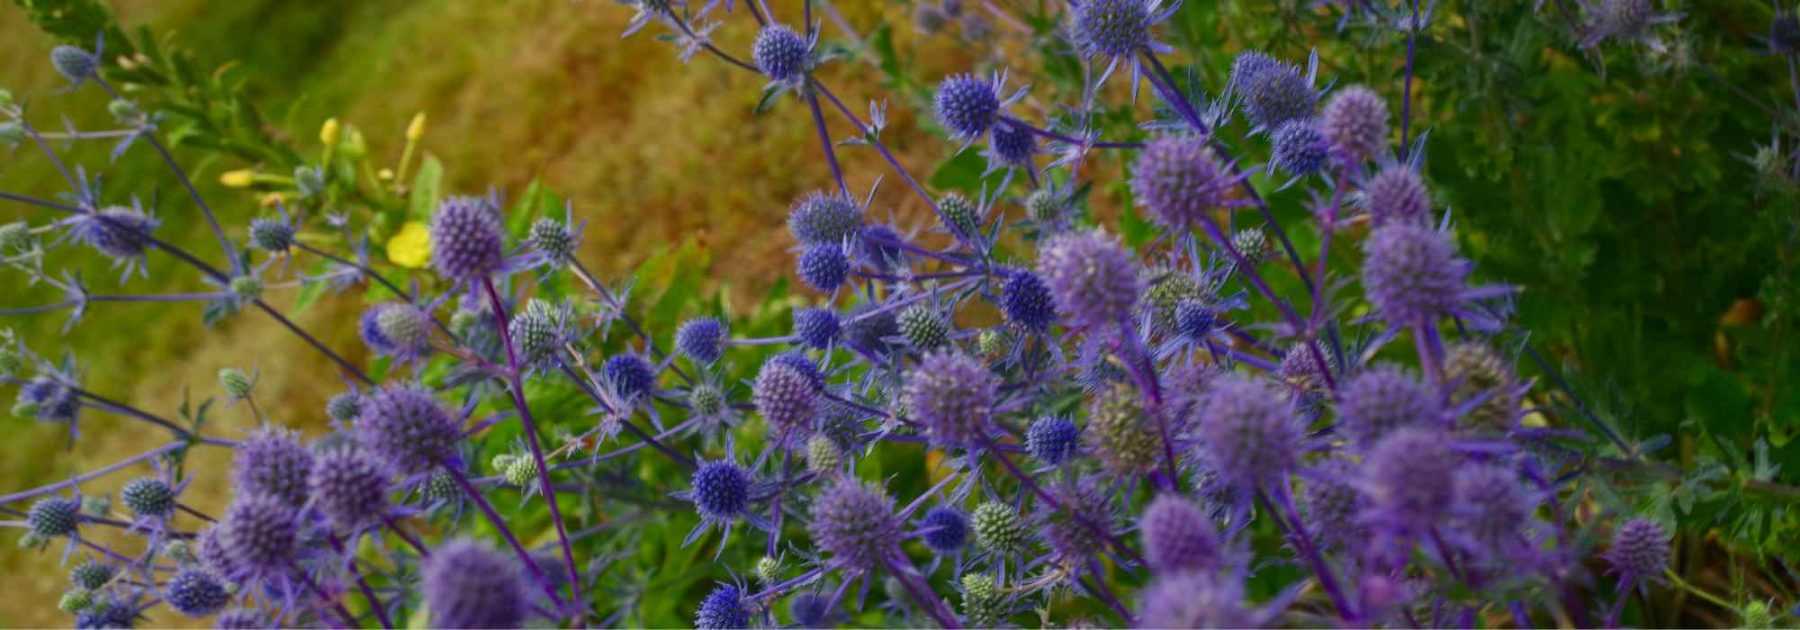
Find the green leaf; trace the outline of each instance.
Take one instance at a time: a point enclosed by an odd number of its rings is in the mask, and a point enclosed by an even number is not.
[[[416,175],[409,193],[408,217],[423,221],[429,219],[440,197],[443,174],[443,166],[435,156],[427,153],[424,158]]]

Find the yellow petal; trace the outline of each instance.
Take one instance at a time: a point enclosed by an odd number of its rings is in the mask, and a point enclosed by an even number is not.
[[[326,146],[335,146],[339,139],[341,131],[341,125],[336,118],[330,118],[323,123],[320,132],[320,141]]]
[[[422,222],[414,221],[404,224],[386,244],[387,256],[392,263],[402,267],[415,269],[424,267],[429,260],[431,249],[428,227]]]
[[[233,188],[242,188],[251,186],[254,183],[255,171],[250,169],[242,169],[225,172],[221,174],[219,180],[222,185]]]

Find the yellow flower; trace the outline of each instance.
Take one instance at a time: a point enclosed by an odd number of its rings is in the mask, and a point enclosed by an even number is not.
[[[429,230],[425,223],[418,221],[412,221],[404,224],[396,234],[387,241],[386,248],[388,259],[398,266],[415,269],[424,267],[429,260],[431,249]]]
[[[426,114],[423,112],[418,112],[412,119],[407,128],[405,135],[407,140],[416,142],[422,137],[425,129],[426,119]]]
[[[320,140],[326,146],[335,146],[339,140],[340,130],[340,122],[335,118],[330,118],[323,123],[320,133]]]
[[[248,169],[240,169],[238,170],[228,171],[220,175],[219,180],[222,185],[233,188],[244,188],[252,185],[256,174],[254,170]]]

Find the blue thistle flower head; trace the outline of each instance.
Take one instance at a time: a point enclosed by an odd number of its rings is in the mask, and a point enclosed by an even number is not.
[[[900,551],[897,543],[901,538],[901,526],[894,512],[892,501],[879,488],[846,478],[827,486],[815,499],[810,512],[809,532],[819,549],[830,556],[832,565],[856,572],[869,572],[885,567]]]
[[[1610,548],[1604,555],[1623,582],[1636,583],[1643,580],[1659,580],[1668,565],[1670,554],[1670,538],[1666,529],[1655,521],[1643,518],[1633,518],[1619,525],[1614,533]]]
[[[1430,223],[1431,213],[1431,201],[1424,183],[1419,174],[1410,167],[1403,165],[1390,165],[1380,171],[1364,184],[1360,199],[1375,225],[1380,226],[1392,223],[1402,223],[1412,225],[1426,225]]]
[[[70,574],[70,581],[75,587],[91,591],[98,590],[107,585],[115,576],[117,572],[116,568],[112,565],[97,561],[89,560],[77,566]]]
[[[141,616],[138,608],[132,604],[115,598],[108,598],[107,600],[94,603],[76,615],[74,626],[79,629],[107,629],[132,628]]]
[[[753,399],[755,407],[773,429],[780,434],[797,435],[804,433],[813,415],[819,387],[814,378],[802,369],[777,357],[765,362],[753,384]]]
[[[1356,484],[1357,471],[1351,461],[1341,458],[1332,458],[1319,465],[1313,473],[1308,475],[1302,496],[1305,521],[1311,530],[1318,533],[1322,545],[1333,548],[1346,548],[1363,539],[1365,530],[1362,519],[1366,504]]]
[[[1049,289],[1038,275],[1029,271],[1021,270],[1009,276],[1003,286],[1001,304],[1003,312],[1008,322],[1033,331],[1045,331],[1057,317],[1055,299]]]
[[[1460,258],[1447,233],[1421,225],[1394,223],[1375,229],[1364,244],[1365,256],[1362,272],[1362,279],[1366,295],[1381,318],[1396,328],[1420,325],[1457,312],[1464,302],[1465,281],[1470,269],[1468,262]]]
[[[1274,130],[1287,121],[1311,117],[1319,96],[1312,85],[1310,76],[1303,76],[1300,69],[1260,52],[1248,51],[1239,55],[1234,61],[1230,78],[1230,88],[1243,98],[1244,112],[1254,127],[1263,130]]]
[[[1189,571],[1160,576],[1144,589],[1139,610],[1138,628],[1238,628],[1261,627],[1272,621],[1278,610],[1259,610],[1248,607],[1240,576],[1227,572]]]
[[[926,354],[917,366],[906,374],[903,390],[904,402],[925,429],[933,443],[942,446],[953,447],[978,445],[986,436],[989,418],[997,398],[1000,381],[981,361],[959,351],[949,350]]]
[[[961,550],[967,543],[970,531],[967,516],[960,511],[950,507],[938,506],[928,511],[921,520],[920,529],[922,539],[927,547],[940,554],[948,554]]]
[[[1376,158],[1384,153],[1387,147],[1390,115],[1385,100],[1367,86],[1355,85],[1337,91],[1322,110],[1321,129],[1333,152],[1347,163],[1359,163]]]
[[[363,398],[360,393],[353,391],[346,391],[333,396],[326,404],[327,416],[340,423],[350,422],[359,417]]]
[[[987,154],[989,158],[989,170],[996,170],[1000,168],[1032,168],[1032,158],[1038,149],[1036,136],[1030,128],[1002,119],[994,125],[990,134],[990,146]]]
[[[795,239],[805,245],[831,244],[838,245],[858,235],[863,226],[864,209],[855,199],[836,193],[813,192],[796,202],[789,213],[788,226]]]
[[[751,613],[741,589],[734,585],[725,584],[717,587],[703,599],[696,613],[695,628],[702,630],[732,630],[750,627]]]
[[[1152,501],[1139,517],[1138,526],[1142,538],[1145,559],[1151,568],[1160,574],[1184,571],[1204,571],[1218,568],[1223,554],[1218,534],[1208,514],[1189,500],[1173,494],[1162,494]]]
[[[368,347],[377,354],[383,356],[392,356],[399,348],[381,331],[380,318],[382,313],[389,304],[383,303],[365,309],[359,319],[358,331],[361,338]]]
[[[371,455],[387,463],[394,473],[408,476],[425,472],[454,458],[456,446],[461,440],[461,422],[444,408],[428,390],[403,386],[383,388],[365,398],[362,412],[356,425],[356,443]]]
[[[1143,287],[1136,261],[1126,248],[1105,231],[1095,231],[1062,234],[1049,239],[1040,247],[1037,271],[1048,286],[1055,299],[1058,313],[1074,325],[1099,328],[1118,324],[1132,313]]]
[[[814,288],[824,293],[833,293],[847,280],[850,270],[850,261],[841,245],[829,244],[819,244],[806,247],[797,260],[797,272],[801,279]]]
[[[30,415],[41,421],[48,422],[71,423],[75,420],[81,405],[75,390],[57,379],[47,376],[40,376],[32,379],[21,386],[16,397],[15,413],[19,413],[18,409],[30,409]]]
[[[676,347],[684,354],[698,363],[710,364],[721,358],[728,335],[724,324],[718,318],[704,317],[686,321],[676,332]]]
[[[1438,521],[1454,500],[1454,478],[1463,461],[1451,447],[1449,435],[1439,429],[1427,427],[1403,427],[1391,431],[1370,450],[1365,459],[1361,488],[1368,501],[1368,521],[1383,527],[1386,535],[1404,537]]]
[[[26,525],[31,534],[44,538],[75,536],[81,521],[81,505],[79,500],[65,497],[47,497],[34,503],[26,513]]]
[[[430,353],[430,315],[409,303],[396,301],[376,305],[367,310],[359,324],[365,342],[380,355],[393,357],[401,361],[413,361]]]
[[[1242,179],[1242,175],[1234,175],[1230,166],[1221,161],[1202,136],[1178,135],[1160,138],[1149,143],[1139,154],[1132,173],[1131,186],[1138,205],[1150,210],[1151,216],[1167,228],[1184,229],[1204,220],[1208,211],[1242,204],[1231,199],[1232,191]]]
[[[1329,142],[1320,129],[1317,122],[1311,119],[1295,119],[1287,122],[1278,127],[1273,137],[1273,165],[1295,176],[1309,175],[1321,169],[1329,156]]]
[[[96,53],[77,46],[69,45],[59,45],[52,49],[50,57],[53,68],[60,74],[74,84],[79,84],[95,75],[98,69],[100,61]]]
[[[1362,371],[1344,383],[1337,393],[1340,424],[1348,435],[1360,445],[1371,446],[1397,428],[1408,426],[1434,426],[1438,424],[1443,412],[1438,396],[1428,387],[1395,365],[1384,365]]]
[[[484,544],[465,539],[457,539],[436,547],[423,563],[421,584],[426,608],[430,611],[431,625],[449,628],[519,628],[526,617],[529,600],[518,562],[511,556],[494,551]]]
[[[297,510],[285,500],[274,496],[257,494],[238,494],[214,530],[210,544],[217,546],[211,550],[206,549],[207,541],[203,541],[202,557],[212,556],[216,568],[228,570],[228,576],[237,581],[280,581],[289,575],[300,553],[299,534],[300,526]]]
[[[613,355],[603,365],[603,374],[607,384],[624,400],[644,400],[655,394],[657,389],[655,368],[644,358],[634,353]]]
[[[812,43],[785,25],[771,24],[761,29],[753,45],[752,58],[758,69],[776,83],[796,85],[801,81],[811,62]]]
[[[840,331],[840,323],[836,314],[828,308],[797,308],[793,313],[793,333],[798,340],[808,347],[821,350],[830,347],[838,338]]]
[[[1191,341],[1201,341],[1206,339],[1216,330],[1219,323],[1219,312],[1203,301],[1196,299],[1182,299],[1176,303],[1174,311],[1174,330],[1183,337]]]
[[[186,616],[195,618],[204,617],[216,613],[230,603],[231,595],[218,577],[202,569],[194,568],[185,568],[176,573],[167,583],[164,588],[164,599],[172,608]]]
[[[313,467],[314,457],[312,452],[300,443],[297,432],[270,427],[258,431],[240,443],[235,452],[233,462],[233,488],[240,494],[263,495],[286,502],[289,506],[297,508],[306,502],[309,495],[307,479]]]
[[[1481,557],[1504,561],[1508,552],[1518,551],[1528,544],[1524,527],[1531,522],[1538,505],[1537,497],[1526,490],[1519,476],[1506,467],[1491,464],[1465,466],[1457,472],[1453,485],[1456,501],[1452,509],[1455,537],[1467,549]]]
[[[520,363],[539,369],[552,368],[558,364],[557,358],[566,344],[575,337],[575,318],[571,308],[565,303],[532,298],[508,321],[508,333],[515,346]]]
[[[134,515],[140,518],[166,518],[174,512],[176,505],[176,490],[163,480],[152,477],[141,477],[128,482],[120,491],[121,500]]]
[[[111,206],[95,212],[81,214],[66,220],[67,238],[77,241],[108,257],[127,265],[141,262],[147,249],[151,244],[151,234],[161,225],[158,219],[137,209],[120,206]]]
[[[1033,421],[1027,432],[1026,449],[1036,459],[1048,465],[1055,466],[1067,461],[1074,455],[1079,442],[1080,432],[1074,423],[1067,418],[1056,416],[1046,416]]]
[[[456,281],[473,282],[501,270],[504,263],[504,246],[498,201],[491,197],[455,196],[442,201],[430,221],[429,231],[432,267],[442,276]]]
[[[1268,381],[1237,375],[1226,375],[1212,381],[1203,403],[1199,422],[1200,446],[1207,460],[1229,485],[1245,490],[1272,487],[1294,468],[1306,447],[1305,427],[1291,399],[1279,388]]]
[[[988,131],[999,119],[1001,108],[1000,85],[993,80],[979,78],[971,74],[960,74],[948,77],[939,84],[935,98],[936,112],[939,120],[955,138],[966,140],[977,138]]]
[[[343,447],[330,449],[317,457],[308,480],[313,508],[323,515],[337,533],[351,534],[366,525],[378,523],[389,507],[388,494],[392,484],[386,466],[360,449]]]
[[[1166,18],[1176,7],[1172,5],[1166,10],[1159,8],[1160,0],[1087,0],[1074,7],[1071,28],[1073,39],[1086,56],[1103,56],[1118,58],[1131,58],[1140,51],[1158,47],[1152,38],[1151,27]]]
[[[806,628],[830,627],[830,614],[833,603],[830,598],[822,594],[808,591],[795,595],[789,604],[790,617],[796,626]]]
[[[261,217],[252,220],[249,227],[249,241],[258,248],[271,253],[287,252],[295,243],[296,229],[284,214],[277,218]]]
[[[878,356],[887,354],[893,347],[892,339],[900,335],[899,325],[893,309],[881,309],[879,304],[865,303],[852,308],[845,320],[842,331],[844,340],[853,348],[865,353]]]
[[[751,481],[749,473],[729,459],[702,464],[693,475],[688,496],[704,519],[723,523],[734,520],[746,513],[749,508]]]

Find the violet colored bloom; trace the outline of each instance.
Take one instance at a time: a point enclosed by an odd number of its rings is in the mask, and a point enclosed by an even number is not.
[[[356,425],[357,444],[388,464],[396,474],[411,475],[425,472],[454,458],[456,445],[461,441],[461,423],[426,390],[412,387],[401,386],[384,388],[365,398],[361,416]]]
[[[59,45],[52,49],[50,57],[53,68],[60,74],[73,83],[78,84],[95,75],[100,62],[96,54],[80,47],[69,45]]]
[[[120,491],[121,500],[134,515],[141,518],[160,518],[170,516],[176,508],[176,490],[163,480],[151,477],[141,477],[128,482]]]
[[[1329,143],[1315,120],[1309,119],[1297,119],[1285,123],[1276,129],[1273,138],[1273,164],[1293,175],[1299,176],[1314,173],[1324,166],[1329,155]]]
[[[444,277],[459,281],[476,281],[500,270],[504,261],[503,233],[500,218],[500,211],[494,199],[484,197],[456,196],[443,200],[430,220],[431,263],[434,269]]]
[[[1231,373],[1214,380],[1203,401],[1199,417],[1200,449],[1215,470],[1231,485],[1242,490],[1267,488],[1277,483],[1297,464],[1306,446],[1305,426],[1287,393],[1267,381]]]
[[[953,553],[962,549],[968,541],[970,532],[967,516],[960,511],[950,507],[939,506],[933,508],[926,513],[919,526],[921,537],[927,547],[940,554]]]
[[[1366,503],[1356,484],[1357,469],[1350,461],[1342,458],[1332,458],[1321,463],[1314,472],[1306,476],[1302,501],[1305,521],[1310,531],[1316,535],[1323,546],[1342,549],[1360,543],[1366,534],[1362,519]]]
[[[676,332],[676,347],[684,354],[698,363],[707,364],[715,362],[723,355],[724,345],[728,338],[724,324],[716,318],[704,317],[687,321]]]
[[[1385,168],[1364,183],[1360,199],[1377,227],[1393,223],[1403,223],[1413,225],[1428,225],[1431,221],[1431,203],[1427,189],[1419,174],[1410,167],[1402,165],[1393,165]]]
[[[1117,325],[1132,313],[1142,289],[1137,264],[1130,252],[1108,233],[1096,230],[1057,235],[1040,246],[1037,270],[1055,298],[1058,313],[1075,325],[1096,328]]]
[[[62,497],[49,497],[36,501],[26,513],[26,526],[31,533],[41,538],[50,538],[76,535],[81,520],[81,503],[74,499]]]
[[[605,381],[620,398],[629,401],[647,399],[657,392],[656,371],[647,360],[634,353],[613,355],[602,365],[602,371]]]
[[[83,213],[67,220],[68,237],[85,245],[111,258],[126,261],[141,260],[151,243],[150,235],[160,224],[159,220],[138,210],[121,206],[111,206],[94,213]]]
[[[347,447],[331,448],[316,458],[308,481],[314,509],[325,517],[335,531],[341,534],[352,533],[364,526],[377,523],[389,507],[388,496],[391,480],[384,464],[359,449]]]
[[[890,226],[877,224],[866,226],[861,230],[857,245],[857,261],[879,270],[889,270],[904,265],[903,251],[897,243],[904,242],[904,238]]]
[[[820,244],[806,247],[797,259],[797,272],[801,279],[810,286],[823,293],[832,293],[845,283],[851,270],[850,262],[841,245],[829,244]]]
[[[1670,554],[1670,536],[1661,524],[1645,518],[1633,518],[1622,523],[1615,529],[1610,549],[1605,553],[1605,557],[1624,583],[1638,584],[1642,582],[1659,580],[1668,565]]]
[[[1455,499],[1454,481],[1458,470],[1463,464],[1461,456],[1451,448],[1450,435],[1440,429],[1414,426],[1395,429],[1375,444],[1366,456],[1360,485],[1368,502],[1368,521],[1386,528],[1384,533],[1402,537],[1409,536],[1441,520]]]
[[[819,390],[818,386],[810,375],[790,363],[771,358],[764,363],[753,385],[753,400],[757,411],[761,413],[772,429],[781,434],[797,435],[807,431],[807,423],[811,420]]]
[[[753,45],[752,58],[757,67],[774,82],[786,84],[799,84],[809,66],[812,44],[787,26],[779,24],[770,24],[760,31]]]
[[[1319,95],[1298,68],[1259,52],[1252,51],[1242,53],[1234,60],[1230,80],[1232,90],[1243,99],[1244,113],[1255,127],[1264,130],[1274,130],[1283,123],[1312,116]]]
[[[874,571],[883,567],[899,552],[898,542],[902,537],[900,524],[894,513],[892,502],[880,489],[852,479],[840,479],[824,489],[815,499],[810,513],[809,532],[819,549],[830,556],[832,565],[858,572]]]
[[[1060,505],[1060,509],[1049,508],[1045,503],[1043,519],[1044,537],[1053,554],[1060,560],[1072,562],[1086,559],[1102,550],[1106,542],[1101,532],[1111,533],[1113,517],[1110,501],[1105,489],[1097,478],[1091,476],[1060,484],[1051,490]]]
[[[31,409],[31,416],[41,421],[69,423],[74,421],[81,406],[79,398],[74,389],[51,377],[39,376],[28,381],[20,387],[16,399],[18,406],[14,409]]]
[[[421,580],[425,604],[430,613],[430,625],[448,628],[514,628],[522,626],[527,614],[529,600],[518,561],[512,557],[495,551],[480,543],[465,539],[458,539],[437,546],[424,561]]]
[[[722,585],[716,588],[703,599],[696,613],[695,627],[700,630],[732,630],[750,627],[751,612],[746,604],[744,594],[736,585]]]
[[[342,423],[351,422],[360,416],[363,397],[359,393],[352,391],[346,391],[338,394],[329,399],[326,406],[327,416],[336,421]]]
[[[284,216],[279,218],[257,218],[252,220],[248,231],[251,243],[258,248],[271,253],[280,253],[288,251],[294,244],[296,231],[292,224]]]
[[[804,592],[794,596],[789,605],[790,615],[793,622],[797,627],[808,628],[822,628],[831,626],[829,617],[833,603],[829,597],[815,592]]]
[[[1049,289],[1037,275],[1029,271],[1019,271],[1009,276],[1003,286],[1001,302],[1002,309],[1007,321],[1032,331],[1044,331],[1056,318],[1054,298]]]
[[[1035,458],[1048,465],[1059,465],[1074,455],[1080,436],[1079,430],[1070,419],[1053,416],[1045,416],[1034,421],[1027,431],[1026,449]]]
[[[958,351],[951,350],[926,354],[917,366],[906,374],[903,394],[906,404],[916,418],[925,428],[934,444],[946,447],[976,446],[985,438],[990,414],[997,397],[1000,380],[978,360]]]
[[[1271,611],[1259,611],[1248,608],[1240,576],[1208,571],[1189,571],[1160,576],[1144,589],[1138,614],[1137,627],[1158,629],[1181,628],[1245,628],[1260,627],[1272,619]]]
[[[1358,163],[1373,159],[1383,154],[1387,146],[1389,113],[1385,101],[1374,91],[1364,86],[1356,85],[1338,90],[1325,106],[1322,115],[1322,130],[1333,152],[1346,162]]]
[[[863,226],[863,208],[853,199],[841,194],[812,192],[795,203],[788,216],[788,228],[797,241],[805,245],[831,244],[838,245],[857,236]]]
[[[727,523],[745,514],[749,508],[751,479],[749,473],[732,461],[722,460],[703,464],[694,472],[687,498],[692,501],[704,520]]]
[[[212,565],[236,581],[260,580],[279,581],[290,575],[301,552],[299,540],[300,523],[297,510],[285,500],[269,495],[240,495],[233,500],[213,532],[211,544],[217,546],[209,553],[203,540],[202,557],[215,554]]]
[[[1457,312],[1465,301],[1466,281],[1471,264],[1457,256],[1456,248],[1446,233],[1421,225],[1394,223],[1377,228],[1365,242],[1366,255],[1362,272],[1365,293],[1381,318],[1396,328],[1423,325]]]
[[[935,98],[937,118],[956,138],[966,140],[981,137],[998,119],[1001,108],[999,86],[995,81],[984,79],[968,74],[947,77],[939,84]]]
[[[988,153],[990,160],[990,168],[1005,167],[1030,168],[1032,157],[1037,152],[1036,135],[1032,130],[1022,125],[1006,121],[1001,121],[993,126],[990,135],[990,147]]]
[[[297,508],[305,503],[309,495],[307,480],[313,466],[313,453],[300,443],[297,432],[270,427],[260,430],[241,442],[235,451],[233,462],[233,487],[238,494],[265,495],[281,500],[291,507]]]
[[[1370,446],[1395,429],[1405,426],[1439,426],[1443,413],[1438,396],[1429,388],[1397,366],[1381,365],[1362,371],[1344,383],[1337,393],[1340,425],[1350,437],[1363,446]]]
[[[1524,535],[1538,505],[1536,497],[1526,489],[1520,477],[1509,469],[1498,465],[1484,464],[1466,466],[1458,470],[1454,482],[1455,502],[1453,524],[1457,539],[1473,552],[1495,560],[1504,560],[1507,552],[1519,549],[1528,543]]]
[[[364,339],[379,355],[390,356],[403,361],[411,361],[430,352],[430,316],[411,304],[403,302],[387,302],[371,307],[364,317],[363,325],[367,327],[369,314],[373,314],[373,326],[375,334],[371,335],[367,329],[363,331]]]
[[[571,309],[564,303],[554,303],[538,298],[533,298],[514,314],[508,325],[508,332],[522,365],[544,368],[553,368],[559,363],[558,358],[566,345],[574,335],[574,316]]]
[[[1138,521],[1146,561],[1152,569],[1160,574],[1191,570],[1202,571],[1215,569],[1220,565],[1222,553],[1221,546],[1216,528],[1207,513],[1187,499],[1171,494],[1163,494],[1158,496],[1145,508]]]
[[[838,338],[840,331],[840,323],[836,314],[831,310],[822,308],[801,308],[793,311],[793,332],[800,342],[814,349],[824,349],[831,346]]]
[[[1168,17],[1179,3],[1175,3],[1165,10],[1160,7],[1160,0],[1088,0],[1075,6],[1072,14],[1071,35],[1084,55],[1130,59],[1141,51],[1159,47],[1153,39],[1149,28]]]
[[[878,310],[881,305],[873,303],[865,303],[852,308],[843,321],[842,335],[849,346],[863,352],[875,355],[884,355],[891,351],[893,346],[892,339],[901,333],[893,309]]]
[[[164,600],[174,609],[186,616],[195,618],[208,616],[224,608],[230,601],[231,596],[219,578],[202,569],[187,568],[181,570],[168,580],[164,588]]]
[[[1139,154],[1133,170],[1131,185],[1137,204],[1149,210],[1151,217],[1164,226],[1175,229],[1186,229],[1206,219],[1208,212],[1241,204],[1231,199],[1232,191],[1242,179],[1242,175],[1234,175],[1230,165],[1222,161],[1207,144],[1207,137],[1178,134],[1151,141]]]

